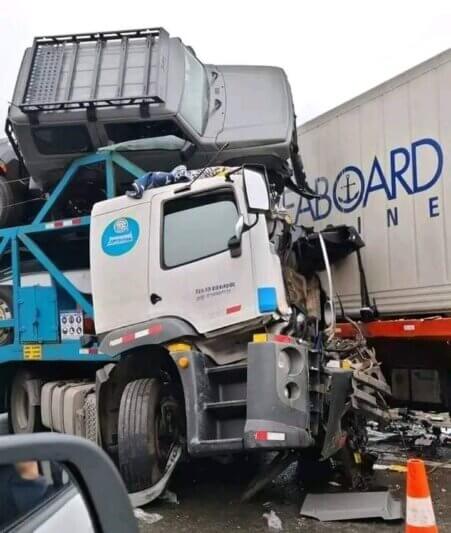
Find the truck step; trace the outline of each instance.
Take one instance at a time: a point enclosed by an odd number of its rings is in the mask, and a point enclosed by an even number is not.
[[[223,439],[201,440],[192,451],[192,455],[197,456],[209,455],[214,454],[221,454],[235,452],[239,452],[243,450],[243,438],[225,438]]]
[[[213,382],[224,384],[245,381],[247,376],[247,363],[236,363],[234,364],[205,368],[206,373]]]
[[[212,402],[208,402],[204,403],[204,410],[211,412],[219,419],[228,419],[233,418],[244,417],[246,413],[246,399],[242,400],[235,400]]]

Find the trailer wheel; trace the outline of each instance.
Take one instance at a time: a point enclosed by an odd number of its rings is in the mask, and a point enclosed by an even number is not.
[[[162,477],[170,449],[174,443],[178,441],[180,434],[180,412],[178,404],[159,379],[139,379],[128,383],[123,392],[121,398],[118,423],[118,457],[120,470],[129,492],[136,492],[152,486]]]
[[[28,380],[36,379],[36,377],[30,370],[22,370],[17,372],[13,379],[11,390],[10,401],[9,418],[12,431],[17,434],[38,432],[44,430],[41,420],[41,415],[40,406],[34,404],[30,396],[27,384]]]
[[[12,299],[12,288],[8,286],[4,286],[0,288],[0,320],[8,320],[12,318],[12,310],[13,306]],[[0,346],[12,343],[13,341],[13,328],[0,328]]]

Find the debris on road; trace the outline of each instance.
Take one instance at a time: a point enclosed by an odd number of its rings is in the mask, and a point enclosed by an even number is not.
[[[407,467],[403,465],[395,464],[374,464],[373,467],[374,470],[386,470],[400,473],[404,473],[407,472]]]
[[[168,489],[165,490],[165,491],[159,498],[160,501],[179,505],[180,503],[178,499],[177,494],[173,492]]]
[[[385,520],[398,520],[402,518],[401,502],[395,499],[389,491],[379,491],[377,492],[358,492],[336,493],[311,493],[307,494],[301,507],[300,514],[323,521],[351,520],[369,518],[381,518]]]
[[[368,435],[368,442],[374,445],[385,443],[401,444],[407,450],[414,450],[416,454],[433,456],[437,455],[438,448],[442,446],[447,446],[451,444],[451,419],[449,413],[431,413],[420,411],[396,408],[390,410],[390,415],[391,423],[384,425],[374,422],[370,422],[367,427]]]
[[[147,524],[153,524],[162,520],[163,516],[157,513],[148,513],[139,508],[135,508],[134,510],[134,514],[137,519]]]
[[[268,513],[263,513],[263,518],[265,518],[267,523],[267,525],[270,531],[281,531],[283,530],[282,521],[274,511],[275,510],[272,510]]]

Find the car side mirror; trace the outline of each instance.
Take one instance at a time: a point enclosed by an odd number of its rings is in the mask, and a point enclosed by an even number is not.
[[[243,172],[243,180],[246,199],[249,214],[250,213],[264,213],[270,210],[270,203],[269,188],[263,166],[260,171],[252,168],[244,167]]]
[[[69,435],[52,433],[40,433],[2,436],[0,440],[0,470],[8,474],[5,479],[11,479],[11,486],[2,497],[7,496],[20,501],[21,505],[16,505],[21,517],[11,515],[11,507],[0,508],[4,515],[0,511],[0,529],[7,523],[20,519],[22,526],[28,531],[35,530],[56,531],[60,529],[62,523],[72,524],[75,529],[88,532],[117,533],[129,532],[138,533],[138,525],[124,484],[115,466],[103,450],[86,439]],[[66,496],[59,498],[50,497],[59,491]]]
[[[241,256],[241,245],[242,235],[244,231],[246,226],[244,220],[244,216],[240,215],[236,223],[235,228],[235,235],[230,238],[228,242],[228,247],[231,253],[231,257],[237,257]]]

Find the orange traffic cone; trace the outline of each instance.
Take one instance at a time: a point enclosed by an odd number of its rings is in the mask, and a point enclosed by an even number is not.
[[[426,473],[424,462],[418,459],[410,459],[407,464],[407,491],[406,514],[406,533],[438,533]]]

